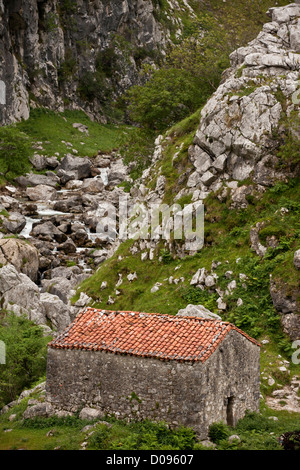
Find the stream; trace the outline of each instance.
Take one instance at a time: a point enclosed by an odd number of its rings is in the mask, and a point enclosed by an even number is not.
[[[57,216],[61,218],[63,222],[70,222],[75,223],[83,228],[86,233],[91,246],[76,246],[76,253],[70,254],[69,258],[76,260],[77,265],[80,266],[85,273],[90,273],[92,270],[88,263],[89,255],[97,240],[97,234],[92,232],[89,226],[84,223],[82,215],[79,213],[65,212],[53,209],[54,204],[59,200],[67,201],[69,197],[79,196],[85,192],[81,190],[79,185],[78,189],[70,189],[62,188],[57,191],[57,199],[49,201],[29,201],[22,198],[22,201],[19,201],[23,208],[30,204],[34,204],[36,208],[34,215],[25,215],[26,224],[22,231],[18,234],[20,238],[28,240],[33,239],[32,230],[35,225],[47,221],[52,220],[52,218]],[[101,179],[105,187],[108,185],[108,180],[109,168],[99,168],[100,174],[94,177],[94,180]],[[57,248],[56,246],[52,252],[57,252]]]

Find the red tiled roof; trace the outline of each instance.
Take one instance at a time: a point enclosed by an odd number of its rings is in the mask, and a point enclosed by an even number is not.
[[[88,308],[77,316],[73,323],[55,339],[49,343],[49,347],[59,349],[77,349],[93,351],[105,351],[113,353],[155,358],[163,360],[190,361],[206,361],[230,331],[235,330],[259,346],[258,342],[230,323],[219,320],[210,320],[197,317],[183,317],[151,313],[146,313],[126,311],[111,311]]]

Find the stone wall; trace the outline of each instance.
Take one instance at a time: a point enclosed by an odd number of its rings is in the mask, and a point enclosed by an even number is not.
[[[255,411],[259,410],[259,348],[237,332],[231,331],[220,346],[205,363],[184,363],[123,355],[116,355],[111,353],[70,350],[49,349],[47,370],[46,401],[56,408],[74,412],[88,406],[100,409],[105,413],[113,414],[119,418],[163,420],[175,426],[180,424],[193,427],[201,438],[206,439],[209,424],[222,420],[227,421],[227,399],[232,396],[233,425],[242,417],[247,409]]]

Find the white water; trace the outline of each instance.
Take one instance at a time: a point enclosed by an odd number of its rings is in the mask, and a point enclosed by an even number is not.
[[[26,225],[22,231],[19,235],[22,237],[26,238],[30,238],[30,232],[31,234],[33,224],[42,220],[43,216],[62,215],[70,215],[59,211],[56,211],[52,209],[45,203],[38,203],[37,206],[37,217],[35,218],[29,217],[25,217],[26,221]]]
[[[30,238],[30,233],[32,230],[33,223],[37,222],[40,219],[34,219],[30,217],[25,217],[26,219],[26,224],[24,228],[20,234],[19,235],[25,238]]]
[[[108,172],[109,168],[101,168],[100,171],[100,176],[103,182],[103,183],[105,186],[108,185]]]
[[[47,204],[42,203],[38,203],[37,206],[37,211],[38,215],[42,217],[43,216],[62,215],[70,215],[63,212],[54,210],[50,208]]]

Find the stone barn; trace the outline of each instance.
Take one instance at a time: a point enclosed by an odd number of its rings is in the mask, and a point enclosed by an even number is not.
[[[112,414],[121,419],[150,419],[154,421],[164,421],[174,426],[182,425],[194,428],[200,439],[206,439],[210,423],[222,421],[234,426],[247,410],[258,411],[260,391],[260,344],[230,323],[219,320],[124,311],[110,311],[87,308],[77,316],[73,323],[48,346],[46,390],[46,400],[54,409],[74,412],[86,407],[95,408],[104,414]]]

